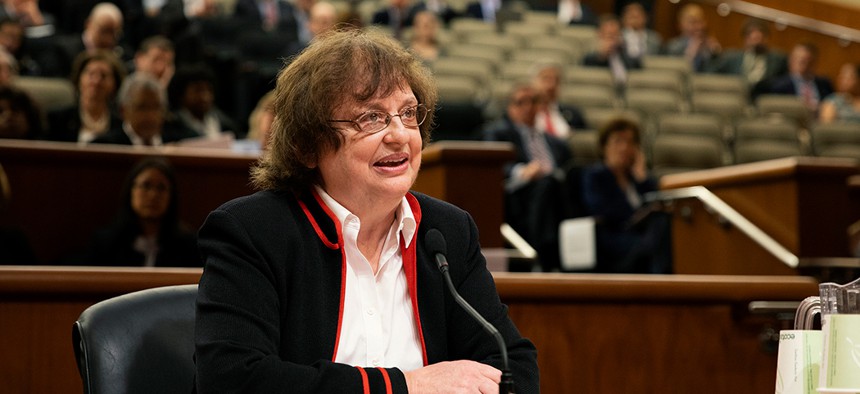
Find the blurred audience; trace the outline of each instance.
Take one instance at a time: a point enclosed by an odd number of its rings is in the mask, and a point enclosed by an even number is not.
[[[657,181],[648,174],[644,154],[641,149],[641,133],[638,123],[622,118],[609,120],[599,132],[599,146],[602,162],[589,167],[583,175],[583,199],[587,209],[596,219],[597,266],[595,271],[615,273],[671,273],[670,221],[666,215],[645,202],[644,194],[657,190]]]
[[[665,44],[665,54],[676,56],[684,56],[689,62],[694,72],[703,72],[709,70],[711,62],[715,60],[722,50],[720,43],[709,32],[703,9],[699,4],[689,3],[682,7],[678,17],[678,23],[681,34]]]
[[[0,265],[25,265],[37,263],[37,259],[26,235],[19,229],[14,227],[0,226]],[[1,164],[0,167],[0,218],[6,217],[6,212],[11,202],[11,190],[8,178]]]
[[[57,31],[54,25],[54,16],[43,12],[40,8],[38,0],[2,0],[2,7],[0,7],[0,18],[16,18],[25,29],[26,36],[30,38],[41,38],[51,36]]]
[[[0,138],[14,139],[35,140],[40,138],[43,132],[42,121],[42,113],[40,108],[27,92],[13,86],[0,86]]]
[[[563,76],[562,65],[553,63],[537,63],[532,73],[532,83],[541,100],[535,119],[535,127],[538,131],[546,133],[562,139],[567,139],[571,133],[578,129],[582,130],[586,128],[584,117],[579,108],[569,105],[563,105],[558,102],[559,90]]]
[[[631,58],[638,59],[648,55],[656,55],[661,53],[662,49],[662,39],[661,35],[647,26],[648,20],[649,19],[645,9],[641,3],[636,2],[632,2],[624,6],[621,16],[622,28],[622,35],[625,51]]]
[[[157,80],[145,74],[136,74],[130,76],[123,81],[118,94],[118,100],[119,110],[122,121],[120,127],[111,129],[91,142],[99,143],[140,146],[161,146],[167,143],[174,142],[187,138],[192,138],[196,135],[186,131],[174,130],[164,130],[164,124],[167,108],[166,93]]]
[[[404,30],[412,26],[414,16],[412,7],[410,7],[409,0],[387,0],[388,4],[386,7],[377,11],[373,14],[371,24],[382,26],[390,30],[395,38],[401,38]]]
[[[604,67],[609,68],[615,83],[619,90],[622,90],[626,85],[628,70],[641,68],[641,63],[639,59],[632,58],[627,52],[623,44],[620,21],[613,15],[608,14],[601,16],[597,33],[597,41],[595,46],[595,50],[587,54],[583,59],[583,65],[587,66]]]
[[[255,142],[259,145],[259,150],[266,150],[268,145],[273,121],[274,121],[274,110],[272,106],[274,101],[274,92],[270,91],[261,98],[250,115],[249,119],[247,139]]]
[[[450,22],[459,15],[449,4],[446,0],[424,0],[416,3],[411,10],[411,14],[417,16],[418,13],[422,11],[427,11],[431,12],[443,23],[447,26]],[[417,24],[417,21],[413,22]]]
[[[753,100],[759,95],[768,91],[768,81],[787,72],[787,63],[786,56],[782,53],[771,50],[768,45],[770,31],[766,23],[756,19],[749,19],[744,24],[742,30],[742,36],[744,40],[744,48],[725,51],[716,61],[711,71],[718,73],[739,75],[745,77],[750,87],[750,96]]]
[[[823,123],[840,122],[848,122],[860,124],[860,82],[857,81],[860,76],[860,65],[852,63],[847,63],[841,67],[836,80],[836,92],[824,98],[820,106],[819,121]]]
[[[94,235],[87,256],[83,262],[88,265],[109,266],[150,266],[197,267],[202,265],[197,249],[195,233],[179,222],[178,186],[172,166],[165,159],[150,157],[136,164],[129,174],[122,188],[120,206],[112,224],[97,231]]]
[[[578,0],[559,0],[557,7],[558,22],[565,25],[589,25],[596,26],[599,22],[597,16],[589,6]]]
[[[168,90],[168,99],[173,116],[171,128],[179,131],[183,134],[190,134],[211,139],[220,139],[225,132],[236,138],[241,138],[245,135],[237,126],[236,122],[228,116],[215,105],[215,88],[216,80],[214,71],[205,64],[198,63],[181,66],[171,80]]]
[[[815,117],[818,113],[819,105],[823,99],[834,92],[833,86],[829,78],[816,74],[816,70],[818,55],[818,49],[813,43],[803,43],[794,46],[788,57],[788,74],[774,78],[769,84],[769,92],[777,94],[794,95],[801,99],[804,104]]]
[[[69,76],[69,67],[81,52],[111,51],[121,59],[126,60],[130,55],[130,50],[120,43],[120,38],[122,34],[124,25],[124,18],[120,9],[112,3],[104,2],[96,5],[92,10],[87,18],[83,32],[79,34],[74,33],[69,35],[57,37],[57,49],[59,53],[59,60],[63,63],[58,66],[61,76]]]
[[[238,0],[235,4],[234,17],[247,21],[248,25],[266,32],[275,32],[287,43],[295,43],[300,42],[300,31],[304,30],[310,9],[313,4],[313,0],[301,0],[297,2],[300,6],[286,1],[276,0]],[[311,37],[305,37],[309,41]]]
[[[0,46],[0,86],[8,86],[12,84],[14,78],[18,76],[18,64],[13,55]]]
[[[24,35],[24,28],[16,18],[0,18],[0,46],[13,56],[17,65],[18,73],[21,75],[33,76],[46,75],[57,75],[58,71],[54,69],[46,69],[46,67],[56,67],[58,59],[50,57],[57,55],[53,52],[52,47],[47,50],[43,48],[34,48],[41,53],[32,53],[33,49],[29,41]]]
[[[502,5],[502,0],[478,0],[470,2],[466,5],[465,16],[477,19],[480,19],[488,23],[496,23],[496,15],[499,11]]]
[[[314,38],[334,28],[337,24],[339,20],[337,9],[332,3],[320,0],[322,1],[316,1],[310,9],[307,27],[308,27],[308,35],[309,41],[302,45],[305,45]],[[299,51],[293,51],[297,53]]]
[[[175,49],[172,42],[165,37],[156,35],[148,38],[143,41],[134,56],[131,70],[134,74],[139,73],[146,74],[155,79],[166,89],[175,71]]]
[[[121,121],[116,111],[115,102],[117,90],[125,77],[126,71],[119,59],[112,52],[103,51],[99,52],[82,52],[75,61],[72,74],[72,82],[76,91],[76,101],[72,106],[52,111],[47,114],[49,129],[45,139],[56,141],[76,142],[80,144],[87,144],[98,137],[106,134],[109,130],[117,128],[121,125]]]
[[[411,50],[414,53],[425,62],[429,64],[438,59],[442,52],[441,45],[439,39],[439,19],[433,12],[427,11],[420,11],[415,15],[411,38],[408,45]]]
[[[563,202],[560,198],[564,175],[562,171],[572,157],[565,141],[536,129],[535,122],[540,95],[531,84],[521,83],[514,86],[508,98],[506,113],[503,117],[490,125],[484,132],[484,139],[490,141],[500,141],[512,143],[515,148],[516,159],[504,166],[505,178],[504,220],[537,250],[542,269],[547,272],[560,268],[558,240],[558,227],[564,213]]]

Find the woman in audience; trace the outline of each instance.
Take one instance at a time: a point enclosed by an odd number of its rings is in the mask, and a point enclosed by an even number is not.
[[[263,96],[258,102],[255,108],[249,116],[248,134],[246,139],[258,142],[260,150],[266,150],[269,141],[272,124],[274,120],[274,110],[273,106],[274,96],[274,91],[270,91]]]
[[[844,122],[860,123],[860,82],[858,82],[858,76],[860,76],[860,65],[848,63],[842,66],[837,77],[836,86],[836,92],[825,98],[820,107],[819,121],[823,123],[828,123],[837,121]]]
[[[109,52],[84,52],[76,58],[73,66],[72,81],[77,91],[77,103],[70,107],[50,112],[48,116],[49,131],[46,139],[57,141],[77,142],[81,144],[86,144],[110,130],[121,126],[121,121],[115,110],[114,101],[118,88],[126,74],[125,68],[117,57]]]
[[[671,273],[671,251],[669,243],[669,222],[665,214],[655,211],[653,206],[645,204],[644,194],[657,190],[657,182],[647,171],[644,154],[640,148],[640,130],[638,124],[625,118],[618,118],[609,121],[599,132],[599,147],[603,161],[585,170],[583,182],[583,198],[589,213],[596,217],[597,270],[601,272],[624,273]]]
[[[440,46],[439,37],[439,19],[433,12],[424,10],[419,12],[415,15],[412,34],[409,44],[410,49],[421,59],[426,63],[431,63],[439,57],[442,51]]]
[[[27,237],[21,230],[16,227],[10,227],[0,226],[0,265],[18,265],[33,264],[37,262],[34,251],[31,247]],[[0,218],[3,218],[5,211],[9,205],[11,200],[11,192],[8,179],[1,164],[0,167]]]
[[[0,138],[34,140],[39,138],[42,133],[43,128],[42,123],[42,114],[40,108],[27,92],[13,86],[0,86]]]
[[[196,235],[180,223],[178,214],[177,185],[173,168],[166,160],[152,157],[142,160],[131,171],[124,184],[121,195],[121,204],[113,224],[96,232],[85,263],[95,265],[144,266],[201,266],[202,264],[197,252]]]

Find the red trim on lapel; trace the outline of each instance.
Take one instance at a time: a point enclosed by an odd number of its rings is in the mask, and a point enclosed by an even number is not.
[[[322,231],[313,215],[312,215],[304,201],[298,196],[296,197],[299,204],[315,231],[318,237],[324,244],[324,245],[330,249],[336,250],[339,248],[339,244],[332,243],[325,235]],[[322,201],[317,198],[319,204],[326,212],[330,217],[334,218],[327,206]],[[341,232],[339,224],[335,217],[334,221],[337,228],[338,238],[340,239]],[[317,195],[316,191],[314,193],[315,198]]]
[[[318,235],[328,247],[335,250],[339,249],[341,252],[341,278],[337,328],[334,349],[331,360],[335,362],[342,330],[345,299],[347,265],[341,224],[337,217],[324,202],[314,187],[312,194],[317,203],[335,225],[338,243],[335,245],[330,243],[321,230],[314,219],[301,200],[299,201],[308,216]],[[365,373],[362,369],[362,373],[366,379]]]
[[[407,193],[406,198],[416,220],[416,232],[410,245],[406,247],[402,236],[400,244],[404,271],[407,281],[408,289],[412,305],[415,322],[422,350],[423,364],[428,366],[428,360],[426,346],[424,339],[423,330],[419,313],[417,287],[417,250],[416,245],[418,241],[417,236],[421,218],[421,211],[420,206],[416,198],[412,194]]]

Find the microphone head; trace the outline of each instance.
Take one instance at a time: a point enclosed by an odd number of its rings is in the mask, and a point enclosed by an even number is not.
[[[427,231],[424,241],[425,241],[425,246],[432,256],[438,254],[447,255],[447,246],[444,237],[438,229],[433,228]]]

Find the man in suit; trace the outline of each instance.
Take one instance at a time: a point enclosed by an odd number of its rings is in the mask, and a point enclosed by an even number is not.
[[[501,7],[502,4],[502,0],[480,0],[468,3],[466,9],[465,14],[466,16],[482,20],[489,23],[496,23],[496,15]]]
[[[182,131],[164,131],[163,126],[167,108],[166,94],[160,83],[149,75],[141,74],[135,74],[125,79],[118,93],[118,102],[122,123],[120,128],[114,128],[92,141],[92,143],[100,143],[139,146],[149,146],[156,147],[185,138],[192,138],[194,134]]]
[[[532,75],[532,83],[536,90],[543,100],[543,105],[538,110],[535,121],[535,128],[539,131],[564,139],[577,129],[581,130],[586,128],[584,117],[579,108],[574,106],[559,104],[558,99],[560,86],[562,78],[562,69],[560,65],[552,63],[543,63],[536,66]]]
[[[372,20],[372,24],[383,26],[389,28],[396,38],[400,38],[403,29],[412,26],[414,15],[410,9],[408,0],[389,0],[389,6],[379,10],[373,14]]]
[[[276,32],[281,35],[284,40],[290,42],[299,41],[301,29],[306,28],[307,14],[304,7],[300,7],[281,0],[238,0],[235,5],[234,16],[247,22],[249,26],[258,27],[267,32]],[[314,1],[307,1],[307,11]],[[306,2],[298,2],[303,4]]]
[[[819,103],[826,97],[834,92],[833,85],[827,77],[816,75],[815,70],[818,53],[817,47],[810,43],[802,43],[794,46],[789,56],[788,63],[788,74],[775,78],[770,84],[770,93],[792,95],[798,96],[812,113],[817,114]]]
[[[516,159],[505,165],[505,221],[538,251],[541,267],[546,272],[560,267],[558,251],[558,226],[562,218],[563,212],[561,197],[562,169],[571,158],[571,154],[565,142],[558,138],[538,131],[535,127],[535,119],[540,98],[534,87],[529,84],[520,84],[514,87],[508,99],[505,115],[487,128],[484,132],[484,140],[509,142],[513,144],[516,152]]]
[[[717,73],[741,75],[747,79],[750,87],[751,99],[755,99],[759,95],[768,91],[768,81],[787,72],[787,62],[784,54],[770,50],[768,46],[769,30],[766,24],[760,20],[750,19],[744,25],[742,31],[744,39],[744,49],[727,51],[718,60],[712,71]]]
[[[103,2],[98,4],[93,8],[85,22],[85,26],[82,34],[73,34],[57,37],[56,45],[58,54],[58,76],[68,76],[71,71],[71,65],[78,54],[84,51],[90,52],[103,50],[112,52],[123,60],[129,59],[131,53],[120,40],[124,25],[124,19],[120,9],[112,3]]]
[[[678,17],[678,23],[681,34],[668,42],[665,47],[665,54],[673,56],[682,56],[686,58],[695,72],[703,72],[709,69],[711,62],[715,60],[722,50],[721,46],[714,36],[709,34],[703,8],[699,4],[689,3],[682,8]]]
[[[632,58],[627,52],[623,44],[620,21],[613,15],[602,15],[598,28],[596,49],[583,58],[583,65],[595,67],[605,67],[609,68],[617,88],[622,91],[626,85],[627,75],[627,70],[641,68],[641,63],[639,59]]]
[[[661,53],[662,42],[662,38],[659,33],[647,27],[648,17],[642,4],[637,2],[632,2],[624,6],[621,17],[623,27],[622,34],[625,51],[631,58],[640,59],[644,56],[649,55],[655,55]]]

